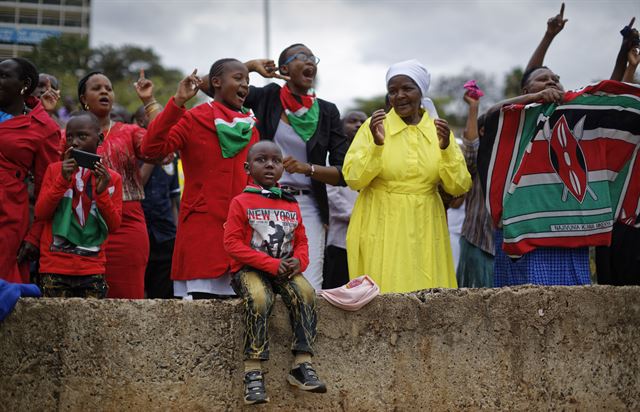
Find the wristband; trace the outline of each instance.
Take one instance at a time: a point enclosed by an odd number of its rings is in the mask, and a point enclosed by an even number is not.
[[[310,167],[310,171],[306,176],[310,177],[314,175],[315,173],[315,169],[314,164],[310,163],[308,163]]]

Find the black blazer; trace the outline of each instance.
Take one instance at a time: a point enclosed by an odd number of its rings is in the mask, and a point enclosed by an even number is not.
[[[330,165],[336,167],[340,173],[340,186],[346,186],[342,173],[342,166],[349,144],[344,133],[339,111],[333,103],[318,99],[319,107],[319,121],[316,131],[306,144],[308,162],[322,166],[326,165],[327,157]],[[251,86],[249,93],[244,103],[245,106],[253,110],[254,114],[258,120],[257,126],[261,140],[273,140],[283,111],[280,99],[280,88],[278,84],[272,83],[262,88]],[[322,223],[328,224],[329,213],[326,187],[324,183],[312,179],[312,190],[318,202]]]

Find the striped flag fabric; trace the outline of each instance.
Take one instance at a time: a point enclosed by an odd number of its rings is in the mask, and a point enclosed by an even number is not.
[[[52,251],[72,253],[87,256],[92,256],[98,253],[108,234],[108,228],[97,207],[94,195],[95,178],[89,169],[80,167],[72,177],[72,187],[65,192],[56,209],[52,224],[53,242],[51,246]],[[113,191],[114,187],[108,187],[109,193]]]
[[[213,110],[214,128],[218,138],[223,158],[232,158],[249,144],[253,135],[259,135],[255,125],[257,120],[249,109],[242,108],[242,111],[236,111],[227,107],[223,104],[215,101],[209,103]]]
[[[518,257],[538,247],[557,247],[572,248],[610,244],[612,226],[616,220],[639,228],[640,180],[640,86],[612,81],[603,81],[578,90],[566,92],[561,105],[555,103],[505,106],[491,119],[487,119],[480,155],[485,158],[484,166],[479,158],[479,167],[484,168],[486,204],[496,227],[502,226],[504,238],[503,248],[508,255]]]

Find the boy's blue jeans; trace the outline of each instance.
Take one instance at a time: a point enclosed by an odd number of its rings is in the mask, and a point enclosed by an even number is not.
[[[275,301],[275,293],[280,294],[289,311],[289,315],[293,333],[292,351],[314,354],[312,348],[316,336],[317,318],[315,290],[301,274],[296,275],[290,279],[274,277],[264,272],[247,267],[234,275],[232,286],[238,295],[243,298],[245,309],[244,316],[245,324],[244,347],[245,359],[267,360],[269,356],[268,320]]]

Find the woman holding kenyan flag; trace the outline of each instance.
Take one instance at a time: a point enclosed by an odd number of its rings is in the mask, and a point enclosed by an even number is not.
[[[149,157],[161,157],[180,150],[185,176],[185,186],[181,204],[172,268],[175,295],[190,299],[216,298],[235,295],[230,285],[231,278],[229,272],[230,260],[223,248],[223,227],[231,200],[246,187],[248,180],[244,165],[249,147],[259,139],[253,116],[242,108],[249,91],[248,85],[249,81],[248,71],[244,64],[234,59],[221,59],[212,64],[206,84],[196,76],[196,71],[181,81],[175,95],[170,99],[162,113],[149,124],[147,134],[142,145],[143,152]],[[196,95],[199,88],[204,86],[213,94],[214,100],[187,111],[183,105]]]
[[[626,68],[628,58],[634,60],[637,52],[629,50],[638,45],[638,32],[631,28],[635,19],[621,31],[623,42],[611,79],[573,91],[564,91],[557,75],[542,63],[552,38],[562,30],[566,22],[563,3],[559,14],[549,20],[546,34],[533,55],[522,78],[522,95],[499,103],[487,112],[478,157],[478,165],[490,214],[496,227],[494,271],[494,286],[512,286],[520,284],[559,285],[582,285],[591,284],[588,246],[605,246],[611,244],[613,223],[637,226],[640,163],[637,159],[639,112],[639,87],[611,80],[621,80],[624,72],[628,75],[635,69]]]
[[[295,196],[300,206],[309,242],[309,266],[303,274],[315,289],[321,289],[325,242],[325,226],[328,222],[328,205],[326,184],[346,186],[341,169],[348,146],[337,107],[332,103],[316,98],[313,87],[319,61],[309,48],[302,44],[293,44],[283,50],[278,59],[278,67],[272,60],[252,60],[246,63],[247,70],[257,72],[267,78],[276,77],[287,81],[283,86],[273,83],[261,88],[251,86],[245,105],[255,111],[261,138],[275,141],[283,151],[285,171],[280,182],[284,189]],[[327,154],[330,166],[326,166]]]

